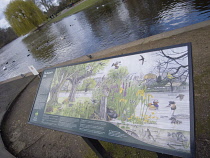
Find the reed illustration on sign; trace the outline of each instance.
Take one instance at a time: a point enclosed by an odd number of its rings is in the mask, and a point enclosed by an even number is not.
[[[190,153],[190,112],[189,89],[188,46],[181,46],[173,48],[126,56],[119,57],[59,68],[56,69],[44,113],[49,114],[80,118],[106,121],[113,124],[127,133],[131,136],[141,141],[157,146]]]

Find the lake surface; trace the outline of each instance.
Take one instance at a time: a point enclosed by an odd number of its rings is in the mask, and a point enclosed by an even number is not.
[[[0,81],[29,72],[28,66],[33,64],[36,69],[47,67],[92,53],[112,47],[134,41],[143,38],[171,30],[197,23],[210,19],[210,1],[198,0],[124,0],[111,0],[113,1],[104,0],[103,2],[83,11],[68,17],[59,22],[48,25],[44,27],[39,31],[34,32],[24,37],[22,36],[4,47],[0,51]],[[4,65],[8,70],[3,70]]]

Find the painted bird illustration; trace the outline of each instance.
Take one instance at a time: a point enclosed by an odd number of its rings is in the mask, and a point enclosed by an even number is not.
[[[181,124],[183,122],[179,120],[178,121],[175,117],[171,117],[170,120],[171,120],[171,124]]]
[[[172,79],[176,77],[173,77],[173,74],[172,76],[168,71],[167,76],[167,78]]]
[[[115,67],[115,69],[117,69],[119,68],[119,64],[122,62],[118,61],[114,63],[111,65]]]
[[[153,103],[149,103],[148,106],[150,110],[158,110],[159,106],[158,103],[160,102],[158,100],[154,100]]]
[[[118,117],[118,113],[117,115],[116,111],[112,110],[114,109],[107,108],[107,120],[117,119],[116,118]]]
[[[154,142],[155,140],[151,133],[149,129],[148,128],[146,132],[145,130],[145,135],[147,139],[152,139]]]
[[[142,66],[144,63],[145,58],[141,55],[140,54],[141,59],[138,60],[141,61],[142,61]]]
[[[169,105],[166,107],[171,107],[172,112],[173,110],[172,116],[174,116],[174,113],[176,109],[176,105],[174,101],[169,101]]]
[[[174,132],[170,133],[169,131],[168,133],[168,137],[172,139],[181,143],[189,141],[187,140],[189,139],[185,136],[184,135],[182,132],[175,132],[177,133]]]
[[[180,94],[175,98],[179,98],[180,100],[181,101],[182,101],[185,95],[184,94]]]

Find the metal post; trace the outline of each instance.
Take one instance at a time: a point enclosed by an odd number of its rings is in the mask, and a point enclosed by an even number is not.
[[[101,144],[98,140],[85,137],[82,137],[83,139],[90,147],[96,154],[99,158],[112,158],[103,147]]]
[[[173,158],[173,156],[171,155],[169,155],[161,153],[157,153],[158,158]]]

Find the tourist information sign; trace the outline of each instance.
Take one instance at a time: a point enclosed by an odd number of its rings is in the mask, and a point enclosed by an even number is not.
[[[193,96],[191,54],[191,47],[190,43],[161,48],[103,59],[50,69],[44,71],[28,123],[40,126],[91,138],[130,146],[166,154],[188,157],[193,157],[194,153],[194,119]]]

